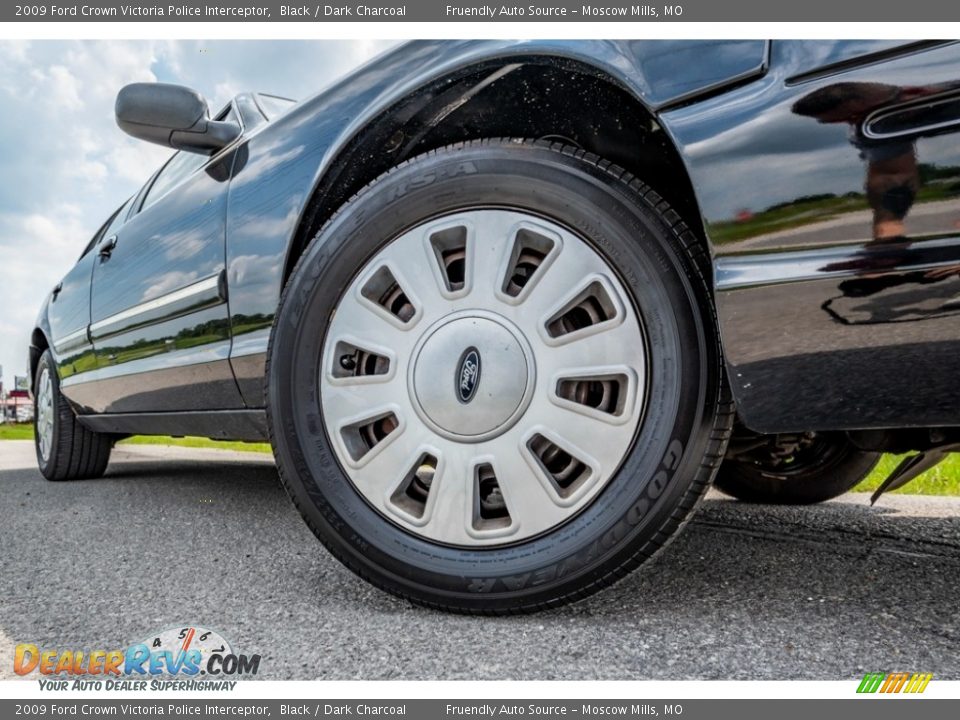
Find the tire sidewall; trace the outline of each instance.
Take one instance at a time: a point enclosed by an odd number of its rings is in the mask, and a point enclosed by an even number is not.
[[[268,407],[276,456],[289,491],[312,528],[338,557],[376,583],[429,602],[445,595],[460,604],[501,600],[525,604],[558,597],[599,579],[637,553],[650,554],[664,542],[661,531],[684,500],[699,470],[710,434],[705,399],[717,397],[716,346],[700,317],[709,300],[691,262],[684,258],[669,224],[625,185],[591,164],[544,147],[525,145],[469,145],[413,160],[378,180],[332,219],[302,256],[285,292],[273,332],[269,356]],[[472,549],[446,547],[412,536],[370,507],[343,473],[325,433],[319,398],[320,361],[329,316],[357,273],[384,245],[411,227],[460,209],[500,206],[542,215],[570,229],[602,254],[634,297],[648,345],[649,382],[645,413],[633,450],[594,502],[574,518],[545,535],[505,547]]]

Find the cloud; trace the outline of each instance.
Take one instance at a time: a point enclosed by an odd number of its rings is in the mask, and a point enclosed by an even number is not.
[[[68,270],[104,220],[145,182],[172,151],[134,140],[116,128],[112,107],[119,88],[131,82],[156,80],[191,85],[209,98],[214,111],[240,91],[265,91],[299,99],[311,95],[390,44],[379,41],[157,41],[0,41],[0,171],[0,363],[6,388],[26,369],[26,351],[36,314],[47,293]]]
[[[141,301],[147,301],[169,293],[190,284],[198,279],[198,272],[194,270],[189,272],[183,271],[171,271],[163,274],[158,277],[155,283],[146,288],[142,294]]]

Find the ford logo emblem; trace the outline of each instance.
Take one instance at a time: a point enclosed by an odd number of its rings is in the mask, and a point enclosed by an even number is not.
[[[455,380],[457,396],[461,403],[469,403],[475,395],[479,384],[481,368],[479,352],[475,347],[469,347],[464,352],[458,364]]]

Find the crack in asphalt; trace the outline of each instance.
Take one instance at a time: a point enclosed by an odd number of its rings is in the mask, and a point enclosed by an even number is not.
[[[765,530],[733,527],[722,522],[696,518],[690,524],[720,532],[791,544],[806,543],[817,545],[836,546],[837,542],[848,542],[852,546],[841,548],[850,552],[861,552],[865,555],[876,552],[885,552],[920,557],[932,557],[960,562],[960,545],[947,541],[925,540],[919,541],[893,533],[872,532],[867,534],[854,532],[836,528],[815,534],[798,526],[794,526],[788,531]],[[862,546],[868,543],[862,551],[852,547],[853,543]],[[875,544],[879,541],[890,541],[890,544]]]

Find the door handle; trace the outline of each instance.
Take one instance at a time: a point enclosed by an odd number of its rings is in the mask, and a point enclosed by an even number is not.
[[[110,257],[117,244],[117,236],[114,235],[101,243],[98,250],[99,257],[106,259]]]
[[[953,131],[960,125],[960,94],[954,92],[949,95],[916,100],[893,107],[876,110],[867,117],[863,124],[862,132],[868,139],[881,140],[899,138],[915,138],[940,134]]]

